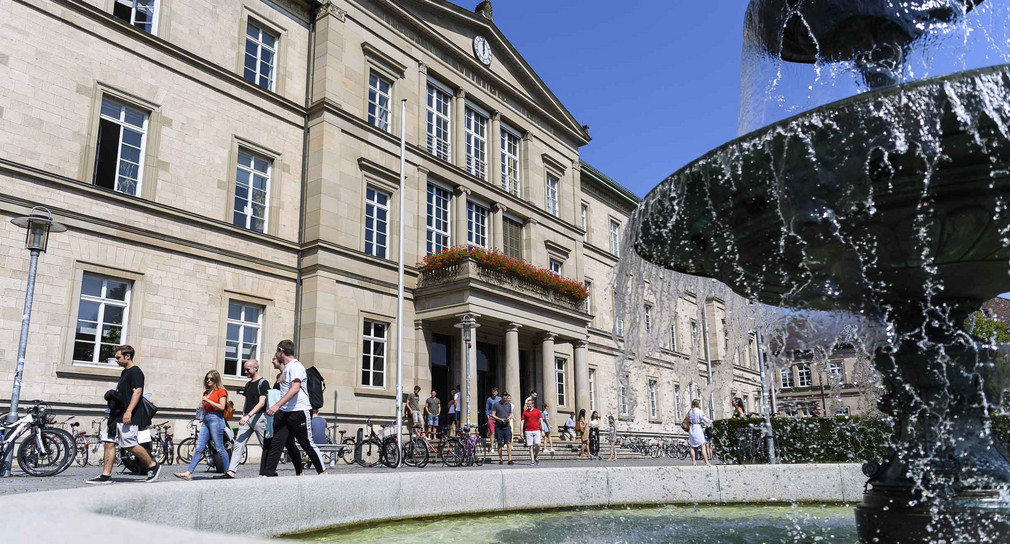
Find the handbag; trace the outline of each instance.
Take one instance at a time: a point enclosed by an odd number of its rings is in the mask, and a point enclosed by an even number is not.
[[[234,416],[234,405],[232,401],[228,401],[225,406],[222,412],[222,416],[225,421],[231,421]]]
[[[132,414],[133,424],[137,425],[140,428],[145,428],[149,426],[157,413],[159,408],[155,405],[144,396],[141,396],[140,400],[134,409],[134,413]]]
[[[685,432],[689,432],[690,428],[690,424],[688,416],[685,416],[685,417],[681,423],[681,427]]]

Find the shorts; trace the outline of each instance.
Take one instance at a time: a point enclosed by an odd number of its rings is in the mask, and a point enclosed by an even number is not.
[[[494,419],[489,417],[487,422],[489,433],[493,435],[495,432],[495,421]]]
[[[541,444],[541,431],[525,431],[524,434],[527,447]]]
[[[427,425],[437,427],[439,423],[439,416],[437,415],[428,415],[427,418]]]
[[[495,439],[498,444],[501,445],[508,443],[512,441],[512,430],[509,425],[505,424],[506,425],[495,425]]]
[[[446,426],[451,426],[457,419],[457,414],[454,412],[450,412],[447,416],[446,422]]]
[[[137,425],[124,425],[121,423],[116,423],[116,437],[109,436],[107,423],[102,425],[100,436],[102,442],[109,442],[114,443],[121,448],[130,448],[140,445],[139,428]]]
[[[414,409],[411,413],[412,422],[414,426],[418,426],[423,425],[423,417],[420,411]]]

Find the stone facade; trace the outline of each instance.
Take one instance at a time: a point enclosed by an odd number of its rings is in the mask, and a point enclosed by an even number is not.
[[[610,276],[617,259],[610,235],[613,223],[618,240],[638,198],[578,158],[590,137],[487,17],[436,0],[329,0],[325,2],[238,0],[214,3],[159,1],[150,29],[115,17],[112,0],[9,0],[0,2],[0,80],[0,199],[3,268],[0,277],[0,358],[9,384],[13,376],[28,256],[21,244],[23,233],[8,220],[45,204],[71,230],[51,237],[49,250],[41,257],[22,399],[45,398],[66,412],[100,414],[102,394],[115,383],[119,370],[98,360],[75,360],[75,336],[90,307],[81,301],[89,277],[129,283],[124,328],[110,331],[106,343],[132,343],[163,416],[183,420],[198,405],[201,375],[212,367],[223,372],[230,391],[245,383],[226,362],[228,339],[244,333],[266,368],[276,340],[294,337],[302,361],[320,368],[328,386],[323,412],[349,424],[393,417],[396,340],[398,231],[402,220],[406,287],[403,340],[405,392],[416,384],[448,401],[448,388],[465,382],[464,350],[456,324],[464,313],[475,314],[480,325],[470,349],[471,419],[476,420],[491,385],[507,389],[520,400],[535,388],[551,407],[556,425],[580,408],[620,416],[622,432],[674,433],[690,396],[706,382],[706,364],[733,362],[733,377],[714,397],[714,415],[728,415],[731,394],[758,402],[757,355],[711,352],[706,363],[691,350],[670,346],[627,370],[618,370]],[[476,243],[491,248],[512,247],[522,259],[540,267],[558,266],[562,276],[593,283],[588,306],[569,304],[472,267],[430,278],[419,267],[435,234],[448,246]],[[143,114],[143,143],[132,193],[95,184],[111,125],[103,105],[110,101]],[[249,153],[269,164],[260,231],[236,220],[260,213],[235,202],[245,175],[237,166]],[[385,196],[384,252],[378,248],[374,195]],[[722,338],[720,301],[706,301],[712,339]],[[245,64],[250,47],[270,68],[250,77]],[[406,184],[399,186],[401,124],[406,126]],[[447,223],[432,227],[432,204],[446,204]],[[229,311],[241,306],[262,312],[248,324]],[[492,52],[489,66],[475,56],[477,35]],[[502,172],[515,159],[518,188]],[[676,310],[688,316],[697,303],[682,299]],[[120,169],[128,151],[112,146]],[[676,336],[690,338],[689,323],[682,322]],[[249,44],[253,28],[263,45]],[[431,129],[444,119],[444,133]]]

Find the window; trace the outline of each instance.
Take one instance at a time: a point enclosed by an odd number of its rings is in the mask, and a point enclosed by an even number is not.
[[[611,218],[609,230],[610,236],[610,250],[611,254],[616,256],[619,255],[620,237],[620,224]]]
[[[450,243],[449,222],[449,210],[450,194],[447,190],[429,183],[427,193],[427,254],[437,253],[449,247]]]
[[[155,22],[158,7],[157,0],[115,0],[113,8],[113,15],[127,23],[149,34],[154,34],[156,29]]]
[[[750,401],[749,397],[745,395],[745,396],[742,397],[743,406],[744,410],[745,413],[749,413],[751,412],[750,407]]]
[[[385,388],[386,335],[388,327],[387,324],[365,319],[363,327],[362,369],[361,386],[375,388]]]
[[[521,197],[519,159],[520,136],[503,126],[501,128],[501,143],[500,141],[502,177],[501,177],[502,189],[511,194],[517,197]]]
[[[649,415],[650,419],[658,419],[658,410],[657,387],[657,381],[650,379],[648,384]]]
[[[623,316],[620,315],[617,309],[617,299],[616,291],[612,291],[612,302],[613,312],[614,326],[614,330],[617,336],[623,336],[624,328],[624,321]]]
[[[565,373],[566,360],[562,358],[555,358],[555,367],[556,387],[557,393],[556,406],[559,407],[566,405]]]
[[[675,417],[678,424],[682,421],[683,415],[683,409],[681,395],[681,388],[679,384],[675,384],[673,389],[674,393],[675,411]]]
[[[271,160],[240,148],[238,154],[238,162],[236,172],[236,183],[233,224],[242,227],[259,232],[265,232],[267,217],[269,186],[272,164]]]
[[[673,351],[678,351],[678,337],[677,333],[678,321],[675,315],[673,321],[670,328],[670,349]]]
[[[277,42],[277,37],[250,20],[247,24],[244,69],[244,79],[264,89],[274,91]]]
[[[589,396],[590,412],[596,409],[595,401],[596,383],[596,369],[590,367],[589,372]]]
[[[367,122],[383,131],[389,132],[391,129],[391,82],[371,71],[369,77]]]
[[[388,218],[389,210],[388,206],[390,196],[369,186],[366,190],[365,246],[364,251],[370,255],[385,259],[387,255]]]
[[[829,376],[832,383],[843,384],[845,383],[844,374],[844,368],[842,362],[829,362],[828,364]]]
[[[783,389],[794,388],[794,381],[792,371],[790,367],[780,369],[780,376],[781,386]]]
[[[85,273],[82,280],[73,355],[73,363],[99,364],[114,356],[115,347],[123,343],[126,331],[131,289],[132,285],[129,281],[111,278]]]
[[[450,109],[451,99],[450,94],[441,88],[429,82],[427,88],[427,121],[426,125],[427,151],[440,159],[450,161]]]
[[[622,379],[619,383],[619,411],[620,415],[627,415],[629,411],[626,395],[626,385]]]
[[[503,217],[503,237],[504,253],[509,256],[519,259],[523,259],[523,248],[522,233],[523,227],[521,223],[507,217]]]
[[[698,336],[699,331],[698,330],[698,324],[696,320],[692,319],[690,323],[691,340],[692,350],[696,350],[697,346]]]
[[[97,153],[95,165],[94,184],[115,191],[135,196],[139,193],[141,181],[148,123],[148,113],[122,104],[109,98],[104,98],[102,102],[98,135]]]
[[[487,225],[489,212],[488,208],[469,201],[467,203],[467,243],[472,246],[487,247]]]
[[[583,237],[583,241],[588,241],[588,205],[582,202],[581,207],[581,226],[584,232]]]
[[[552,258],[549,261],[549,270],[554,274],[560,276],[562,273],[562,267],[563,263],[559,260]]]
[[[488,117],[467,105],[465,109],[465,143],[466,147],[465,168],[468,173],[482,180],[487,180],[487,149]]]
[[[721,322],[723,331],[724,341],[724,350],[728,358],[729,346],[730,348],[730,335],[725,318]]]
[[[546,211],[555,216],[559,216],[558,189],[559,180],[550,174],[547,174],[546,179]]]
[[[652,305],[644,305],[644,320],[645,324],[646,332],[652,332]]]
[[[228,317],[224,364],[224,375],[229,376],[242,377],[242,365],[247,359],[259,357],[258,352],[260,344],[263,308],[259,306],[230,301],[228,309]]]
[[[835,415],[838,416],[849,416],[850,414],[850,408],[847,406],[840,406],[835,409]]]
[[[797,364],[797,383],[798,387],[810,387],[812,383],[811,378],[811,370],[809,364]]]
[[[584,280],[584,285],[588,294],[586,301],[586,305],[585,309],[586,313],[592,313],[593,309],[592,299],[593,295],[592,292],[593,282],[589,279]]]

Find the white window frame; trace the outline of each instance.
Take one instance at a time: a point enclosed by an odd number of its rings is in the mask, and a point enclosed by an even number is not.
[[[157,36],[158,23],[160,7],[160,0],[152,0],[151,18],[150,25],[150,30],[137,25],[136,15],[138,11],[137,4],[139,0],[114,0],[113,14],[115,10],[115,4],[119,4],[124,6],[128,6],[131,11],[130,18],[128,24],[146,33]]]
[[[90,342],[94,349],[91,361],[74,359],[72,364],[111,366],[100,360],[102,344],[102,333],[106,325],[105,320],[106,307],[111,306],[123,309],[123,322],[120,326],[121,330],[119,342],[110,345],[116,346],[124,344],[127,337],[131,296],[133,288],[133,281],[106,275],[85,272],[80,286],[78,308],[82,302],[98,303],[99,308],[96,322],[86,321],[95,325],[94,341]],[[108,281],[126,284],[126,292],[123,301],[108,298]],[[83,293],[85,279],[89,277],[102,280],[100,296],[88,295]],[[78,309],[78,316],[74,331],[75,335],[71,352],[76,351],[77,333],[80,329],[81,317]]]
[[[389,223],[391,194],[371,186],[366,186],[366,201],[364,249],[365,253],[383,259],[387,259],[389,240]],[[379,243],[377,237],[381,234],[385,239],[385,243]],[[367,237],[371,233],[371,242]],[[384,197],[384,204],[379,197]]]
[[[596,368],[589,368],[589,396],[590,412],[595,411],[596,409],[596,403],[595,399],[596,395]]]
[[[618,391],[619,395],[619,414],[622,416],[627,416],[629,412],[629,407],[627,401],[627,394],[626,390],[627,386],[624,382],[619,380],[619,387]]]
[[[465,168],[468,173],[484,181],[488,181],[488,142],[490,122],[490,117],[487,112],[468,102],[464,108],[465,161]]]
[[[236,177],[235,194],[236,204],[233,216],[233,224],[257,232],[266,233],[268,226],[269,209],[270,201],[269,197],[273,163],[272,159],[241,146],[240,145],[236,159]],[[262,193],[262,217],[255,215],[254,196],[258,192]],[[256,176],[264,177],[266,181],[262,190],[256,188],[254,181]],[[244,172],[247,176],[248,183],[243,187],[240,179],[239,172]],[[256,166],[257,159],[266,163],[266,170],[259,170]],[[254,219],[262,220],[262,229],[254,228]],[[237,202],[239,198],[246,202],[243,210],[239,210]],[[249,158],[249,164],[243,164],[243,154]],[[239,195],[244,188],[245,195]],[[241,215],[241,223],[238,221]]]
[[[386,375],[388,356],[388,340],[390,325],[389,323],[372,319],[364,319],[362,329],[362,357],[360,369],[359,383],[361,387],[369,389],[385,389],[387,384]],[[375,336],[375,325],[381,325],[383,329],[383,336]],[[375,348],[376,344],[383,346],[381,355],[377,355]],[[375,385],[377,375],[382,379],[382,385]],[[370,362],[367,370],[364,365],[366,359]],[[367,372],[369,378],[366,383],[365,376]],[[365,327],[370,327],[366,332]],[[378,370],[376,361],[378,361]]]
[[[520,152],[522,139],[518,132],[510,129],[502,122],[501,126],[500,149],[502,174],[501,178],[502,190],[521,198],[521,171]]]
[[[549,258],[549,271],[557,276],[562,276],[563,270],[563,261],[555,258]]]
[[[651,333],[653,324],[652,315],[653,306],[650,304],[644,304],[644,320],[645,328],[647,333]]]
[[[593,314],[593,306],[592,302],[593,296],[593,281],[590,279],[584,279],[584,282],[583,282],[587,292],[586,303],[586,313]]]
[[[780,369],[780,381],[782,389],[791,389],[795,387],[795,382],[794,377],[792,373],[792,366]]]
[[[450,191],[439,185],[429,182],[426,193],[426,214],[427,220],[426,251],[428,255],[437,253],[451,246],[452,241],[451,237],[452,213],[451,215],[452,195]],[[437,205],[444,202],[444,207]],[[437,213],[440,217],[436,217],[433,213]],[[441,229],[438,224],[442,224]]]
[[[675,384],[673,389],[674,393],[675,405],[675,417],[678,424],[681,422],[683,415],[682,396],[682,392],[680,384]]]
[[[610,235],[610,253],[615,256],[618,256],[620,251],[620,222],[611,218],[610,221],[609,231]]]
[[[581,219],[581,225],[584,232],[583,235],[583,240],[588,241],[589,234],[588,222],[589,206],[587,203],[583,202],[580,209]]]
[[[102,99],[100,118],[116,123],[120,128],[117,144],[116,177],[113,191],[134,196],[140,196],[143,179],[148,129],[150,116],[149,112],[128,105],[112,97],[106,96]],[[123,158],[123,146],[136,147],[124,141],[124,132],[128,130],[140,134],[139,162],[134,163]],[[128,121],[126,116],[130,113],[143,115],[143,121],[139,126]],[[122,175],[124,163],[133,165],[131,169],[135,172],[136,178]],[[133,181],[134,187],[132,192],[124,188],[120,181],[124,177]],[[98,156],[100,149],[96,149],[95,173],[97,178]],[[111,110],[113,106],[118,107],[118,115],[114,117]],[[95,185],[98,179],[94,179]]]
[[[614,324],[614,329],[617,336],[622,337],[624,336],[624,321],[623,316],[620,315],[617,309],[616,296],[616,291],[612,289],[612,312]]]
[[[471,200],[467,200],[467,244],[476,247],[487,248],[489,239],[488,222],[490,215],[490,208]]]
[[[392,103],[393,81],[377,70],[369,69],[368,94],[366,118],[367,122],[385,132],[391,132],[393,125],[392,121],[393,117],[391,107]],[[383,92],[381,87],[384,82],[387,88],[386,92]],[[385,99],[385,105],[382,104],[382,99]]]
[[[225,366],[221,375],[232,377],[243,377],[242,367],[245,361],[249,358],[261,359],[263,315],[266,309],[262,306],[236,300],[229,300],[227,326],[225,337]],[[235,344],[235,358],[236,364],[234,373],[227,373],[228,350],[229,344]],[[245,340],[245,333],[248,328],[255,328],[256,332],[255,342],[250,345]],[[256,310],[258,315],[255,322],[246,320],[246,314],[249,309]],[[231,316],[232,305],[241,307],[239,318],[234,320]],[[229,331],[233,325],[238,327],[238,339],[229,338]],[[249,357],[243,355],[248,351]]]
[[[556,396],[556,406],[559,407],[567,405],[566,377],[565,373],[566,369],[566,359],[557,357],[555,359],[555,382],[557,395]]]
[[[671,351],[678,352],[678,319],[675,313],[670,326],[670,347]]]
[[[697,320],[691,318],[690,325],[691,339],[691,343],[692,349],[696,351],[698,346],[699,334],[699,326]]]
[[[796,365],[797,367],[797,388],[812,387],[812,372],[809,364],[801,363]]]
[[[272,92],[276,90],[276,84],[278,68],[278,55],[280,36],[261,23],[251,18],[247,22],[243,55],[243,78],[257,86]],[[247,58],[251,56],[248,50],[249,43],[255,44],[255,68],[250,79],[245,62]],[[271,53],[271,61],[267,63],[269,74],[264,75],[261,70],[263,62],[264,51]],[[264,34],[273,38],[273,46],[268,45],[264,40]],[[255,35],[250,35],[250,26],[258,31]],[[267,85],[263,84],[265,79]]]
[[[845,384],[844,364],[840,361],[828,361],[828,374],[832,381],[838,384]]]
[[[556,217],[559,216],[560,211],[559,206],[559,178],[548,172],[545,179],[545,208],[547,212]]]
[[[440,159],[450,162],[452,158],[452,109],[453,93],[443,85],[428,78],[426,94],[426,148],[428,152]],[[439,138],[438,132],[444,133],[444,138]],[[441,105],[444,105],[444,111],[442,111]]]
[[[658,418],[658,395],[657,391],[658,385],[658,381],[654,379],[649,379],[647,383],[648,390],[649,410],[649,417],[654,420]]]

